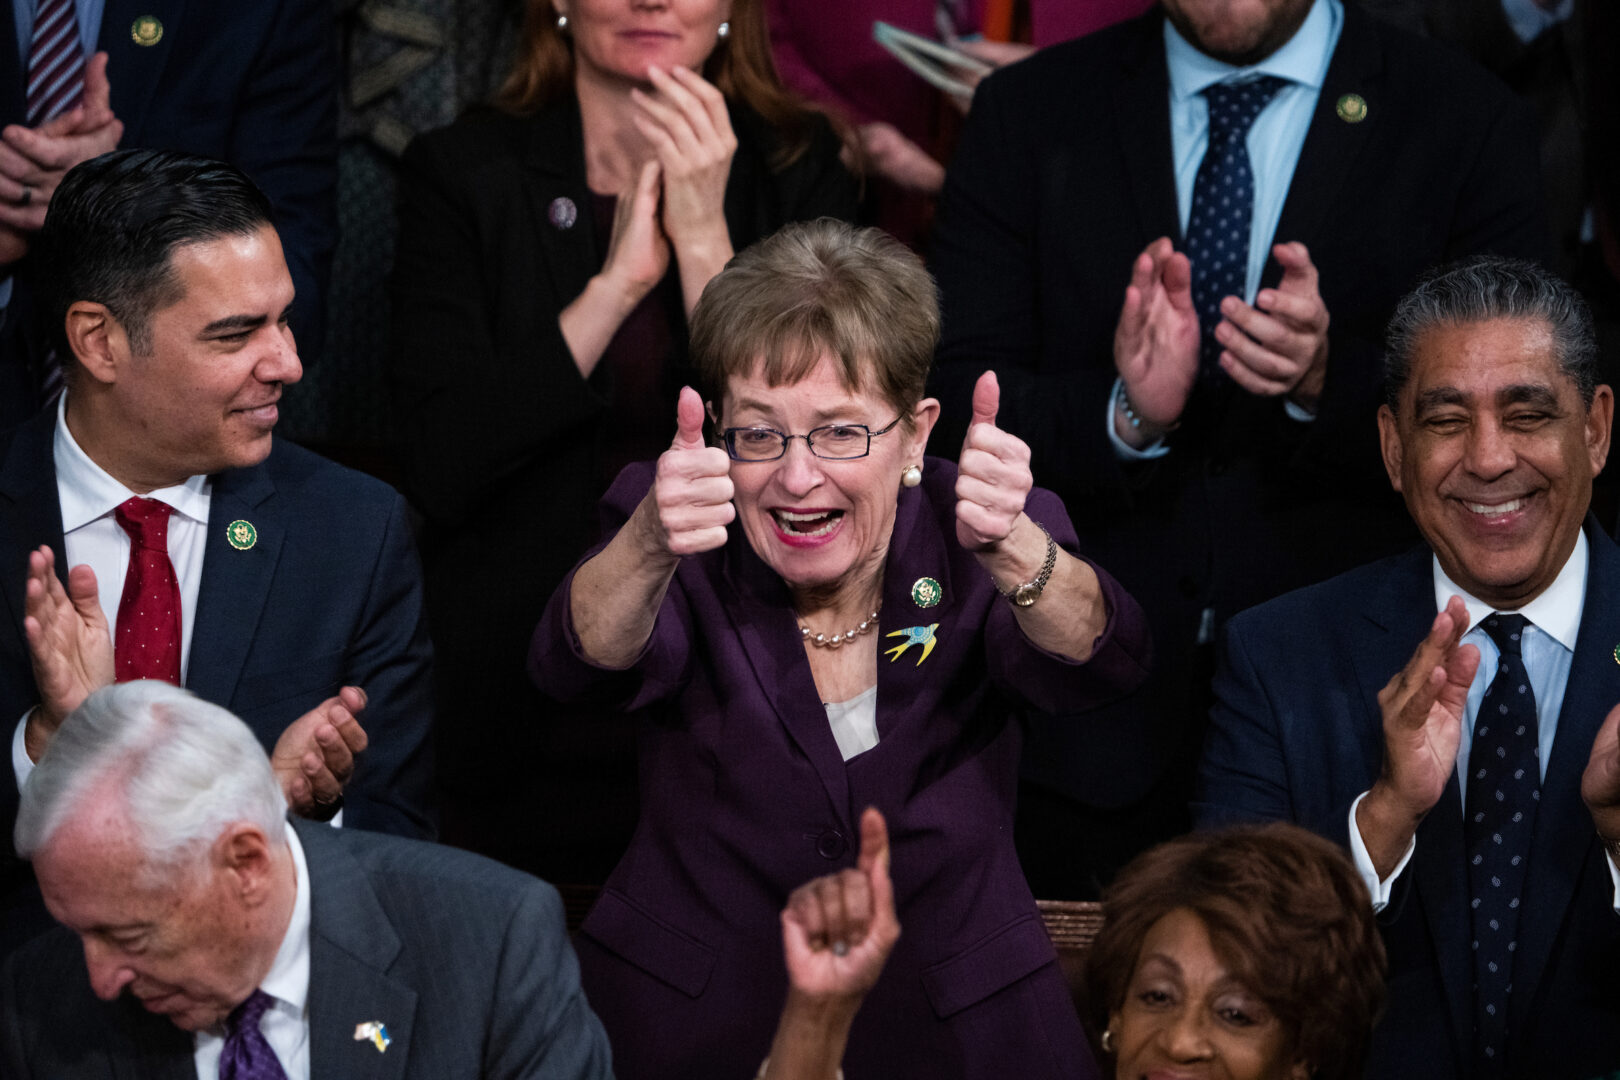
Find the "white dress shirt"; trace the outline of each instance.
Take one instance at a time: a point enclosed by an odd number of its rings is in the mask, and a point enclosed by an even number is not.
[[[307,1003],[310,975],[310,908],[307,861],[295,831],[289,823],[285,830],[296,868],[297,892],[292,916],[272,966],[259,988],[274,1000],[260,1020],[260,1029],[289,1080],[310,1080],[309,1025]],[[216,1080],[225,1037],[222,1030],[198,1032],[195,1036],[195,1061],[198,1080]]]
[[[114,516],[116,508],[135,494],[94,462],[73,438],[65,419],[66,393],[57,403],[57,420],[53,451],[64,533],[64,551],[56,553],[62,566],[88,565],[95,572],[100,605],[110,630],[114,630],[129,563],[131,540]],[[170,560],[176,574],[181,597],[181,678],[185,684],[204,557],[212,484],[207,476],[192,476],[179,485],[145,493],[171,507],[167,539]],[[12,762],[19,790],[34,766],[23,745],[27,713],[18,724],[12,742]]]
[[[842,757],[846,761],[876,746],[879,740],[876,711],[877,697],[877,684],[845,702],[824,703],[830,726]]]
[[[1521,640],[1521,653],[1537,704],[1539,762],[1543,780],[1552,750],[1585,601],[1589,559],[1589,544],[1582,531],[1569,558],[1549,588],[1516,611],[1530,621]],[[1477,646],[1481,661],[1469,689],[1455,768],[1459,776],[1466,776],[1474,722],[1480,705],[1497,671],[1501,654],[1480,623],[1497,609],[1467,593],[1448,577],[1436,557],[1432,563],[1436,611],[1443,610],[1452,596],[1462,597],[1467,607],[1469,628],[1461,642]],[[1379,879],[1356,823],[1356,812],[1366,792],[1352,802],[1349,817],[1350,849],[1357,868],[1372,897],[1375,912],[1388,904],[1394,885],[1416,851],[1415,836],[1388,878]],[[1611,862],[1610,869],[1615,882],[1616,906],[1620,911],[1620,869]],[[1466,801],[1466,784],[1459,784],[1462,797]]]

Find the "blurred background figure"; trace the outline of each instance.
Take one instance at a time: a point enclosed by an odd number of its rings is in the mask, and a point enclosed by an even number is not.
[[[635,818],[629,729],[608,723],[565,724],[523,678],[524,656],[545,599],[594,538],[594,503],[623,465],[657,457],[674,434],[670,403],[689,376],[686,320],[704,286],[734,252],[790,221],[854,216],[856,184],[839,160],[839,142],[824,117],[795,103],[771,74],[762,10],[756,0],[683,4],[532,1],[512,71],[495,103],[415,142],[404,158],[399,243],[393,281],[393,376],[404,487],[426,520],[422,540],[444,718],[439,740],[448,839],[563,880],[601,881],[621,851]]]

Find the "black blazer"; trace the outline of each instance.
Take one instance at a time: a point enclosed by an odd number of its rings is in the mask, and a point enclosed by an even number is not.
[[[581,118],[571,95],[527,119],[483,109],[414,141],[402,161],[399,245],[393,280],[393,386],[405,492],[425,518],[423,550],[447,726],[442,743],[445,781],[477,791],[535,782],[533,757],[558,752],[534,741],[533,714],[540,706],[522,671],[530,638],[549,595],[595,538],[600,442],[612,391],[603,365],[587,381],[579,374],[559,327],[559,312],[579,295],[606,259],[593,233]],[[810,149],[783,170],[769,165],[778,137],[759,116],[735,104],[730,112],[738,141],[723,206],[733,244],[738,251],[789,222],[855,215],[856,184],[838,161],[839,143],[826,122],[817,123]],[[684,317],[670,326],[675,353],[666,358],[663,393],[669,404],[666,438],[673,438],[675,394],[694,377],[687,362]],[[552,222],[551,206],[558,199],[570,200],[578,217],[564,225]]]
[[[987,366],[998,370],[1002,387],[1001,424],[1031,444],[1036,481],[1065,497],[1087,555],[1110,569],[1145,606],[1155,627],[1158,674],[1124,706],[1134,714],[1125,738],[1082,747],[1083,728],[1072,725],[1032,740],[1026,775],[1083,797],[1122,802],[1140,794],[1146,775],[1133,759],[1132,740],[1152,739],[1154,717],[1196,724],[1204,688],[1192,659],[1203,610],[1212,608],[1217,622],[1254,603],[1406,547],[1416,536],[1382,472],[1375,439],[1383,328],[1398,296],[1430,264],[1485,250],[1538,258],[1545,252],[1533,116],[1494,79],[1450,51],[1383,25],[1350,7],[1275,234],[1309,246],[1332,320],[1327,382],[1318,419],[1303,425],[1286,418],[1280,399],[1254,398],[1232,384],[1196,393],[1167,458],[1122,466],[1105,435],[1114,370],[1112,340],[1131,263],[1161,234],[1180,241],[1173,170],[1162,15],[1157,12],[1039,54],[993,75],[980,89],[944,190],[933,259],[945,309],[936,385],[945,407],[937,439],[949,446],[968,422],[972,382]],[[1335,103],[1350,92],[1367,102],[1365,121],[1340,120]],[[1272,259],[1262,281],[1274,286],[1281,269]]]
[[[106,0],[97,46],[107,52],[112,111],[126,125],[120,146],[173,149],[231,162],[248,174],[268,195],[297,293],[293,324],[304,363],[313,362],[321,344],[323,300],[337,233],[337,80],[339,68],[335,19],[328,0],[256,0],[246,3],[199,0]],[[16,290],[0,321],[0,429],[15,425],[37,407],[37,382],[48,334],[38,323],[27,260],[16,269]],[[26,55],[18,56],[11,0],[0,0],[0,124],[24,123]],[[153,44],[137,43],[131,28],[142,15],[157,18],[163,33]]]
[[[1407,663],[1435,617],[1431,551],[1424,546],[1272,601],[1229,623],[1195,812],[1200,826],[1255,819],[1288,819],[1345,844],[1350,804],[1378,777],[1383,761],[1382,719],[1376,693]],[[1606,1075],[1620,1063],[1620,920],[1613,910],[1614,884],[1579,787],[1598,727],[1620,697],[1620,669],[1615,659],[1620,617],[1612,599],[1620,589],[1620,551],[1589,516],[1590,562],[1585,604],[1536,821],[1516,958],[1509,1019],[1508,1076],[1580,1080]],[[1381,918],[1390,964],[1388,1009],[1375,1032],[1368,1077],[1466,1078],[1472,1062],[1472,1008],[1467,885],[1458,781],[1454,771],[1445,793],[1418,830],[1416,851]]]

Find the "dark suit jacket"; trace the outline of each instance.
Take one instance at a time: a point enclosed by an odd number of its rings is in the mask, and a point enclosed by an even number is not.
[[[498,864],[453,849],[300,822],[296,825],[309,867],[311,907],[309,1016],[311,1076],[358,1080],[612,1080],[611,1055],[604,1032],[580,990],[577,962],[568,943],[560,898],[550,886]],[[100,1080],[111,1075],[137,1080],[195,1080],[192,1038],[126,995],[111,1003],[98,1000],[90,989],[78,938],[61,927],[14,956],[0,974],[0,1072],[10,1080]],[[385,1053],[353,1036],[357,1023],[384,1022],[392,1040]]]
[[[612,754],[599,727],[559,745],[534,719],[547,711],[521,672],[535,622],[554,588],[595,539],[595,506],[612,475],[603,480],[602,444],[612,422],[612,372],[601,364],[588,381],[579,375],[557,319],[605,263],[593,229],[580,114],[572,95],[525,119],[483,109],[413,142],[402,163],[400,241],[393,282],[394,367],[404,490],[426,519],[422,542],[430,609],[438,645],[442,716],[456,718],[440,742],[446,790],[459,794],[532,791],[546,802],[495,812],[478,844],[513,825],[552,848],[601,825],[574,821],[566,808],[610,780],[592,757]],[[855,183],[838,161],[839,141],[823,122],[802,157],[779,171],[770,165],[779,138],[759,116],[733,105],[732,121],[738,140],[723,204],[730,236],[738,251],[792,221],[855,215]],[[676,312],[669,327],[672,354],[660,358],[669,438],[674,435],[674,404],[680,385],[696,381],[687,357],[685,316]],[[570,201],[578,217],[564,227],[553,222],[550,209],[557,198]],[[556,761],[551,772],[535,773],[535,762]]]
[[[112,110],[126,126],[120,146],[180,150],[231,162],[248,174],[269,197],[298,297],[293,324],[305,364],[315,361],[322,339],[322,308],[336,236],[337,75],[339,68],[334,17],[327,0],[256,0],[250,3],[221,3],[210,0],[106,0],[97,48],[107,51]],[[12,304],[4,310],[0,344],[0,430],[19,422],[38,405],[37,380],[48,342],[33,301],[28,260],[17,266]],[[0,0],[0,124],[24,123],[27,54],[17,55],[11,0]],[[131,25],[141,16],[155,16],[163,26],[162,38],[150,46],[135,42]]]
[[[1196,726],[1208,684],[1193,655],[1203,611],[1212,608],[1217,624],[1244,607],[1408,546],[1417,536],[1383,476],[1375,438],[1383,329],[1396,300],[1428,265],[1485,250],[1539,258],[1544,252],[1533,116],[1498,83],[1452,52],[1377,23],[1352,7],[1345,20],[1274,236],[1306,243],[1321,276],[1321,292],[1332,319],[1326,388],[1317,420],[1303,425],[1286,418],[1281,400],[1252,397],[1229,382],[1195,394],[1167,458],[1128,467],[1118,461],[1104,431],[1115,370],[1111,345],[1132,261],[1157,236],[1180,240],[1169,124],[1168,81],[1160,11],[1049,50],[994,74],[980,88],[944,191],[932,262],[942,293],[944,324],[936,383],[945,408],[935,442],[949,446],[968,425],[972,382],[986,367],[997,369],[1003,390],[998,422],[1030,443],[1037,482],[1059,493],[1074,514],[1084,551],[1112,570],[1147,610],[1155,631],[1157,669],[1147,688],[1119,706],[1138,716],[1136,739],[1149,738],[1159,722]],[[1084,799],[1120,804],[1140,796],[1148,779],[1129,740],[1084,743],[1072,724],[1032,736],[1026,776]],[[1349,92],[1366,100],[1367,119],[1350,124],[1336,116],[1336,102]],[[1262,283],[1275,285],[1281,269],[1272,258]]]
[[[264,464],[216,475],[188,669],[188,689],[242,717],[270,749],[288,724],[348,683],[363,686],[370,700],[360,720],[371,738],[345,794],[344,825],[415,836],[431,833],[431,652],[422,605],[420,576],[403,499],[385,485],[278,439]],[[61,514],[52,450],[56,410],[45,410],[0,443],[0,719],[7,733],[38,698],[22,626],[27,552],[47,543],[58,553],[58,573],[65,576]],[[0,771],[0,878],[17,807],[18,789],[9,765]],[[227,543],[225,525],[240,518],[254,524],[259,540],[245,552]]]
[[[881,632],[938,622],[935,650],[919,664],[918,648],[877,662],[877,747],[844,762],[814,683],[786,588],[735,527],[726,548],[681,562],[642,660],[626,672],[604,671],[583,660],[567,619],[568,585],[557,591],[535,636],[534,666],[543,687],[559,696],[641,711],[642,816],[635,839],[583,926],[580,948],[586,988],[613,1038],[621,1080],[748,1077],[766,1051],[786,987],[777,914],[793,887],[854,863],[861,809],[875,805],[888,819],[897,907],[905,932],[855,1025],[846,1059],[850,1075],[893,1077],[1068,1077],[1095,1074],[1049,942],[1011,847],[1013,792],[1020,735],[1008,716],[1018,701],[1079,710],[1137,685],[1145,673],[1146,630],[1135,602],[1099,569],[1111,617],[1090,661],[1078,666],[1031,647],[976,558],[955,542],[955,466],[930,457],[921,488],[902,490],[884,574]],[[651,466],[628,468],[603,501],[611,525],[621,525],[651,485]],[[1036,490],[1028,509],[1066,547],[1074,540],[1067,517],[1050,493]],[[910,597],[914,581],[926,574],[941,583],[944,601],[923,610]]]
[[[1426,547],[1367,566],[1243,613],[1229,623],[1195,814],[1203,826],[1254,818],[1290,820],[1346,844],[1349,806],[1378,777],[1383,759],[1382,719],[1376,693],[1407,663],[1435,617],[1431,554]],[[1614,886],[1578,789],[1597,728],[1620,697],[1620,670],[1614,654],[1620,638],[1620,551],[1589,517],[1590,564],[1585,606],[1536,821],[1509,1014],[1509,1075],[1586,1080],[1620,1066],[1620,918],[1613,910]],[[1417,1068],[1434,1080],[1466,1076],[1471,1062],[1472,1008],[1467,889],[1458,780],[1454,772],[1445,793],[1418,830],[1415,853],[1381,918],[1390,961],[1390,1004],[1375,1034],[1368,1076],[1406,1078]]]

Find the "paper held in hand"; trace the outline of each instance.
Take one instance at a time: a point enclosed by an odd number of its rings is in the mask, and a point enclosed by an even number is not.
[[[974,85],[956,77],[961,73],[982,76],[992,70],[992,65],[949,46],[879,20],[873,23],[873,39],[917,75],[944,92],[969,100],[973,97]]]

